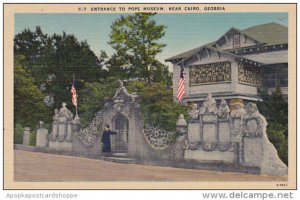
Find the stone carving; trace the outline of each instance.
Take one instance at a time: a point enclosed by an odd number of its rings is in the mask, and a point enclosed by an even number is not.
[[[218,145],[217,140],[218,126],[217,122],[218,116],[217,118],[218,111],[215,99],[213,99],[211,94],[209,93],[205,99],[199,113],[200,115],[200,122],[201,126],[200,135],[200,142],[202,142],[202,146],[203,150],[208,151],[213,151]]]
[[[117,113],[123,113],[124,111],[124,107],[125,107],[124,103],[117,103],[113,106],[114,110],[116,110]]]
[[[187,130],[186,131],[187,125],[187,123],[185,119],[184,120],[184,115],[182,114],[180,114],[176,123],[176,131],[180,134],[185,134]]]
[[[230,82],[231,80],[231,63],[227,61],[225,62],[221,62],[208,64],[200,65],[190,66],[189,74],[190,80],[190,86],[194,85],[203,84],[207,84],[223,82]]]
[[[245,110],[246,111],[246,115],[244,117],[245,121],[244,130],[244,137],[252,137],[250,138],[258,137],[262,137],[264,132],[266,132],[266,129],[267,123],[265,119],[258,111],[256,104],[252,103],[248,103]]]
[[[287,175],[288,171],[287,166],[282,162],[278,156],[277,151],[273,145],[269,140],[266,133],[267,123],[266,119],[260,114],[255,103],[248,103],[246,107],[246,112],[245,119],[246,121],[253,120],[250,125],[246,123],[245,127],[247,127],[244,133],[245,137],[251,135],[249,139],[245,142],[245,146],[252,143],[252,150],[256,150],[260,154],[261,158],[260,157],[261,162],[258,164],[261,170],[261,174],[278,175]],[[253,152],[245,152],[245,158],[246,164],[257,164],[257,154]],[[252,155],[255,159],[251,159]],[[247,156],[250,156],[249,160]],[[250,130],[255,129],[257,130]]]
[[[94,116],[93,121],[84,129],[79,131],[78,134],[79,139],[80,139],[85,146],[89,147],[94,145],[97,137],[98,137],[103,129],[103,113],[104,112],[100,111]]]
[[[55,141],[58,135],[58,130],[59,118],[58,109],[55,109],[55,113],[53,117],[52,129],[52,133],[50,135],[49,140],[54,141]]]
[[[59,112],[59,117],[66,117],[68,121],[69,120],[72,120],[73,116],[72,112],[66,108],[66,103],[63,102],[62,105],[62,107]]]
[[[219,142],[218,147],[220,151],[227,151],[232,146],[231,137],[231,124],[230,111],[229,107],[227,103],[223,98],[218,109],[219,125],[218,124],[219,133],[218,138]]]
[[[210,94],[209,94],[203,103],[199,113],[199,120],[189,121],[188,126],[188,147],[185,152],[187,153],[186,159],[192,159],[201,160],[205,158],[209,160],[220,160],[228,162],[236,162],[242,166],[253,167],[258,167],[261,171],[262,174],[277,175],[287,175],[287,167],[279,158],[276,150],[272,144],[268,139],[266,132],[267,122],[264,117],[258,111],[256,104],[252,103],[249,103],[244,107],[242,103],[237,103],[233,104],[234,110],[230,111],[229,107],[224,99],[222,99],[219,108],[217,109],[215,101]],[[193,114],[195,110],[195,106],[192,110],[193,112],[189,111],[189,115]],[[212,154],[207,154],[209,150]]]
[[[224,99],[222,99],[218,110],[218,114],[219,118],[223,119],[224,118],[228,118],[229,116],[230,111],[229,107],[227,103]]]
[[[191,104],[191,108],[188,112],[189,118],[190,120],[194,120],[199,119],[199,110],[197,108],[197,104],[193,103]]]
[[[174,137],[174,132],[169,132],[159,128],[160,127],[154,127],[147,125],[146,126],[144,129],[144,136],[146,139],[146,140],[151,147],[158,150],[162,150],[168,148],[171,143],[173,135]]]
[[[59,116],[58,135],[58,139],[56,139],[60,142],[65,141],[63,140],[67,139],[69,143],[70,142],[72,141],[72,132],[70,131],[72,127],[73,126],[69,123],[73,120],[73,115],[71,111],[66,108],[66,103],[62,103],[62,107],[59,112]]]
[[[234,104],[235,109],[230,113],[230,116],[234,118],[239,118],[243,119],[245,114],[246,114],[246,112],[244,108],[244,105],[241,103],[238,103]]]
[[[242,63],[239,63],[238,66],[238,77],[239,83],[244,83],[254,85],[260,85],[259,70],[259,69],[253,66],[246,65]]]
[[[53,117],[52,130],[52,132],[49,139],[51,141],[55,141],[64,142],[62,141],[72,142],[72,135],[73,131],[72,130],[73,114],[71,111],[66,108],[66,103],[62,103],[62,107],[59,111],[59,113],[57,109],[55,109],[55,113]]]
[[[194,150],[199,148],[201,144],[201,127],[199,121],[197,121],[193,120],[195,121],[190,121],[188,124],[188,134],[189,132],[187,139],[188,137],[188,148]]]
[[[128,99],[132,100],[130,101],[133,102],[137,96],[135,93],[131,94],[129,93],[121,80],[118,80],[119,86],[119,87],[116,91],[115,96],[114,94],[113,100],[120,99],[124,100]]]
[[[218,109],[217,108],[215,99],[213,99],[211,94],[209,92],[207,98],[206,96],[204,103],[203,101],[203,106],[200,108],[199,113],[200,115],[209,114],[216,114],[218,113]]]

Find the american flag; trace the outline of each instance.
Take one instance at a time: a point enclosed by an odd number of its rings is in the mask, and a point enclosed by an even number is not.
[[[184,96],[184,75],[185,77],[184,69],[185,68],[181,67],[180,78],[178,83],[177,98],[179,102],[181,102]]]
[[[71,90],[72,97],[72,101],[73,105],[77,107],[77,96],[76,89],[74,85],[74,82],[73,82]]]

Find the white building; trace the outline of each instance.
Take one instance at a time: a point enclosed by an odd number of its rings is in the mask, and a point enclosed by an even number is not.
[[[215,99],[219,99],[224,98],[229,101],[233,100],[244,101],[256,101],[261,99],[258,93],[258,89],[265,89],[270,92],[278,85],[280,86],[283,94],[287,97],[288,77],[288,28],[282,25],[275,23],[270,23],[253,26],[243,30],[235,28],[230,29],[215,41],[209,43],[186,52],[181,53],[165,60],[173,63],[173,95],[175,100],[180,74],[181,65],[183,66],[186,74],[185,79],[185,95],[183,101],[188,103],[202,101],[207,95],[207,93],[211,93]]]

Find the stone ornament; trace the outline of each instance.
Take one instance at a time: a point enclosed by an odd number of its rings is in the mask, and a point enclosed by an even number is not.
[[[113,98],[111,99],[116,100],[122,99],[125,100],[129,99],[132,102],[134,102],[137,97],[137,95],[135,94],[131,94],[129,93],[121,80],[118,80],[119,86],[119,88],[117,89],[115,94]]]
[[[203,105],[200,109],[199,113],[200,115],[209,114],[216,114],[218,113],[218,109],[217,108],[215,99],[213,99],[211,94],[209,92],[207,98],[206,96],[204,103],[203,101]]]
[[[200,116],[199,121],[189,121],[188,126],[188,139],[199,136],[200,140],[194,141],[189,141],[187,149],[190,150],[217,151],[222,152],[229,151],[234,152],[236,158],[236,162],[243,166],[254,167],[259,167],[261,174],[276,175],[287,175],[287,166],[282,162],[278,156],[277,151],[273,145],[268,139],[266,129],[267,131],[267,122],[264,116],[260,114],[255,103],[249,103],[245,106],[241,103],[237,103],[233,105],[235,109],[230,112],[229,107],[224,99],[222,99],[218,109],[215,101],[209,93],[208,95],[199,111]],[[190,117],[196,116],[196,106],[194,106],[188,113]],[[197,123],[201,126],[200,130],[193,128]]]
[[[62,107],[59,112],[58,115],[59,113],[59,117],[65,117],[68,119],[66,120],[71,120],[73,119],[73,115],[71,111],[66,108],[66,103],[62,103]]]
[[[235,103],[234,105],[235,109],[230,113],[230,116],[234,118],[239,118],[243,119],[246,114],[246,112],[244,108],[244,105],[241,103]]]
[[[72,138],[73,130],[72,132],[73,113],[69,110],[67,109],[66,104],[67,103],[62,103],[62,107],[59,111],[56,109],[55,108],[55,113],[53,117],[52,130],[52,132],[49,139],[50,141],[54,141],[63,142],[63,141],[72,142]]]
[[[261,141],[259,149],[260,147],[262,150],[262,160],[260,164],[261,173],[264,174],[280,176],[287,175],[288,173],[288,169],[287,167],[281,160],[278,156],[277,151],[273,144],[269,141],[266,130],[267,130],[267,122],[264,116],[260,114],[255,103],[248,103],[246,107],[246,112],[245,119],[246,121],[251,120],[255,120],[250,124],[245,123],[247,128],[245,129],[244,136],[247,137],[250,133],[251,137],[249,138],[260,138]],[[256,131],[251,130],[256,128]],[[257,122],[256,126],[253,124]],[[249,127],[251,126],[255,127],[253,128]],[[248,132],[250,128],[251,132]]]
[[[180,114],[176,123],[176,129],[177,133],[182,134],[180,135],[185,134],[186,134],[187,130],[187,123],[185,119],[184,120],[184,115],[182,114]]]
[[[229,107],[227,103],[224,99],[221,99],[221,101],[218,111],[218,117],[222,119],[224,118],[228,118],[229,116],[230,111]]]
[[[255,138],[256,137],[262,137],[264,132],[266,132],[267,123],[265,119],[259,112],[257,108],[256,104],[252,103],[248,103],[245,110],[246,111],[246,115],[244,117],[245,122],[244,131],[244,136],[247,137]]]
[[[194,120],[199,119],[199,110],[197,109],[197,105],[196,103],[192,103],[191,105],[191,109],[188,111],[188,115],[190,120]]]
[[[207,151],[211,151],[215,150],[218,145],[218,143],[216,142],[203,142],[203,147],[202,145],[203,149],[203,150]]]
[[[55,111],[55,113],[53,117],[52,129],[52,133],[50,135],[49,140],[51,141],[55,141],[58,135],[58,128],[59,118],[58,109],[55,109],[54,113]]]
[[[158,127],[154,127],[147,125],[143,132],[144,132],[144,136],[146,139],[146,140],[151,147],[157,150],[163,150],[167,148],[171,143],[174,132],[169,132],[165,130]]]

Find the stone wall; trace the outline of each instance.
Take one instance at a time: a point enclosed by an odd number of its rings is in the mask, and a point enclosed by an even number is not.
[[[184,160],[197,160],[203,162],[212,162],[219,161],[246,167],[256,167],[260,169],[261,173],[272,175],[287,175],[287,167],[279,158],[276,150],[268,139],[266,131],[267,123],[264,117],[259,112],[255,103],[248,103],[244,109],[243,104],[237,104],[232,112],[223,98],[219,107],[217,107],[216,102],[209,93],[202,106],[198,110],[196,104],[192,104],[192,108],[189,112],[189,117],[187,142],[188,144],[184,154]]]
[[[188,124],[182,115],[179,116],[176,126],[176,131],[166,131],[160,128],[147,125],[143,121],[136,95],[128,93],[122,82],[120,82],[120,86],[117,90],[115,96],[107,102],[102,110],[96,113],[94,118],[86,128],[82,129],[80,126],[80,120],[77,114],[73,119],[73,115],[66,107],[65,103],[60,110],[56,110],[53,119],[52,133],[48,135],[48,130],[41,125],[37,132],[37,150],[45,152],[97,158],[102,157],[101,142],[102,133],[105,125],[109,125],[112,129],[112,131],[116,131],[116,119],[126,120],[126,128],[128,128],[128,136],[116,138],[126,138],[126,145],[125,151],[129,157],[137,159],[139,163],[187,168],[208,169],[224,171],[232,171],[256,173],[275,175],[287,175],[287,166],[280,160],[274,147],[269,141],[266,133],[267,123],[265,119],[258,111],[256,105],[252,103],[248,103],[245,108],[243,104],[238,102],[233,105],[232,111],[223,98],[217,107],[215,99],[209,93],[202,105],[198,110],[197,104],[191,104],[191,108],[188,113],[189,117]],[[24,145],[28,145],[28,137],[29,129],[25,129],[24,136]],[[124,125],[125,121],[118,125]],[[112,136],[112,143],[115,141]],[[121,131],[122,134],[127,131]]]

